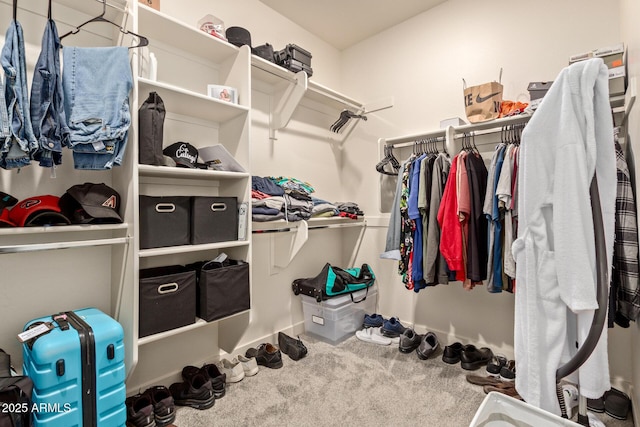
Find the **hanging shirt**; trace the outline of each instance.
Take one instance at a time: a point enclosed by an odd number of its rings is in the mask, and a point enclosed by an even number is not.
[[[413,290],[417,292],[426,286],[423,279],[423,234],[421,214],[418,205],[418,198],[420,190],[420,181],[422,161],[428,156],[424,154],[416,158],[412,165],[410,188],[408,204],[408,217],[414,221],[413,246],[413,254],[411,266],[411,276],[413,284]]]
[[[615,234],[613,268],[611,282],[609,318],[609,327],[613,327],[614,322],[623,327],[629,327],[629,321],[636,321],[640,310],[640,294],[638,270],[638,234],[636,212],[636,204],[628,166],[620,145],[615,141],[617,173],[617,184]]]
[[[491,186],[493,190],[491,194],[491,213],[488,219],[491,223],[492,242],[493,246],[488,249],[491,253],[490,262],[487,267],[491,272],[491,281],[487,283],[487,291],[494,293],[502,292],[503,282],[502,272],[503,230],[503,213],[501,212],[496,194],[498,184],[504,161],[504,157],[506,146],[502,145],[498,148],[494,176],[494,180]]]
[[[616,167],[612,120],[608,92],[608,69],[600,57],[575,63],[562,70],[522,134],[521,153],[518,168],[519,197],[518,204],[519,229],[517,238],[513,245],[518,290],[515,294],[514,344],[516,367],[516,389],[526,402],[553,413],[560,414],[556,391],[556,371],[576,351],[575,340],[582,346],[589,331],[598,302],[596,296],[596,262],[594,228],[589,189],[595,171],[599,191],[606,246],[607,274],[610,270],[613,253],[614,222],[616,189]],[[581,394],[587,398],[598,398],[611,388],[607,355],[607,333],[602,333],[595,349],[577,373]]]
[[[467,254],[467,277],[474,282],[481,282],[487,278],[487,219],[482,210],[482,206],[486,191],[488,171],[481,156],[475,152],[466,157],[465,161],[468,175],[470,194],[469,235]]]
[[[463,281],[465,277],[463,256],[462,251],[462,231],[457,212],[456,175],[458,154],[453,159],[437,216],[438,223],[440,227],[441,233],[439,248],[441,253],[450,269],[456,272],[456,280]]]
[[[437,217],[441,202],[450,167],[450,160],[447,154],[439,154],[434,161],[432,174],[431,187],[431,192],[429,206],[429,221],[427,235],[427,247],[424,257],[424,277],[427,284],[448,284],[449,280],[448,275],[448,269],[439,249],[440,239],[440,228]]]
[[[400,211],[400,200],[402,193],[402,183],[405,170],[408,165],[408,160],[402,164],[397,176],[396,189],[391,209],[389,224],[387,231],[385,250],[379,257],[383,259],[389,259],[400,260],[400,250],[402,219]]]

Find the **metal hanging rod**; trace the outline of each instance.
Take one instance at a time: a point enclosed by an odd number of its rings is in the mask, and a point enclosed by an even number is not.
[[[366,222],[362,222],[341,224],[314,225],[309,225],[308,230],[330,229],[339,228],[364,227],[366,227]],[[255,234],[278,233],[283,232],[295,232],[299,226],[287,226],[283,228],[272,229],[262,230],[253,230],[252,233]]]
[[[0,246],[0,254],[31,252],[62,249],[103,246],[122,244],[128,243],[130,237],[122,237],[118,238],[102,239],[88,240],[74,241],[30,244],[16,245]]]

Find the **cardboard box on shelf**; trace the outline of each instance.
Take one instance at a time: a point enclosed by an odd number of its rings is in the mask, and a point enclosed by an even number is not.
[[[625,93],[626,87],[625,82],[626,73],[624,65],[619,67],[609,69],[609,95],[614,96],[621,95]]]

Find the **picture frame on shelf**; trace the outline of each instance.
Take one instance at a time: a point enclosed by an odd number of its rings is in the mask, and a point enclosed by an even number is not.
[[[207,90],[208,96],[224,101],[229,102],[236,104],[238,103],[237,89],[229,86],[219,85],[213,85],[211,84],[207,86]]]

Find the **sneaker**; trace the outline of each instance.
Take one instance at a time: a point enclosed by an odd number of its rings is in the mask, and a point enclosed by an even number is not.
[[[500,379],[504,381],[515,381],[516,371],[516,369],[515,360],[508,360],[504,366],[500,369]]]
[[[411,328],[407,328],[400,334],[399,347],[399,351],[405,353],[409,353],[413,351],[418,348],[422,339],[422,335],[418,334]]]
[[[223,374],[226,375],[226,383],[235,383],[241,381],[245,376],[244,370],[241,364],[237,360],[233,362],[227,359],[223,359],[218,362],[218,367]]]
[[[282,332],[278,332],[278,344],[281,351],[286,354],[292,359],[296,361],[306,356],[308,351],[306,347],[302,342],[299,337],[295,339],[287,335]]]
[[[259,367],[255,358],[256,357],[248,358],[242,355],[237,355],[237,357],[232,360],[232,363],[236,361],[240,363],[244,371],[246,377],[252,376],[256,375],[259,371]]]
[[[494,355],[489,362],[486,367],[487,375],[492,376],[499,378],[501,369],[505,366],[507,362],[507,358],[502,355]]]
[[[374,313],[372,314],[366,314],[364,315],[363,326],[364,328],[375,327],[379,327],[383,326],[385,320],[382,315]]]
[[[421,360],[425,360],[435,352],[439,348],[439,344],[437,336],[432,332],[427,332],[422,338],[420,343],[416,350],[417,355]]]
[[[170,391],[164,386],[155,386],[146,390],[143,394],[149,398],[153,406],[153,413],[155,421],[155,425],[158,427],[164,427],[172,424],[175,420],[176,416],[174,399],[173,398]]]
[[[400,322],[396,317],[392,317],[385,321],[382,327],[382,331],[384,335],[392,338],[400,336],[406,329]]]
[[[210,379],[215,399],[223,398],[226,393],[226,374],[221,372],[215,364],[205,364],[200,370]]]
[[[189,377],[189,379],[182,382],[171,384],[170,391],[174,399],[175,405],[182,406],[189,406],[201,410],[207,409],[211,407],[215,404],[215,398],[210,380],[204,374],[199,372]]]
[[[445,346],[442,357],[442,360],[446,363],[451,364],[455,364],[459,362],[463,348],[462,343],[456,342],[448,346]]]
[[[154,417],[154,410],[152,402],[148,395],[144,394],[137,394],[126,399],[125,402],[127,414],[127,419],[126,423],[127,427],[155,427],[156,425]]]
[[[281,368],[283,365],[281,351],[270,343],[262,343],[257,349],[253,348],[249,348],[246,352],[244,356],[250,358],[254,356],[259,366],[260,364],[269,368],[276,369]]]

